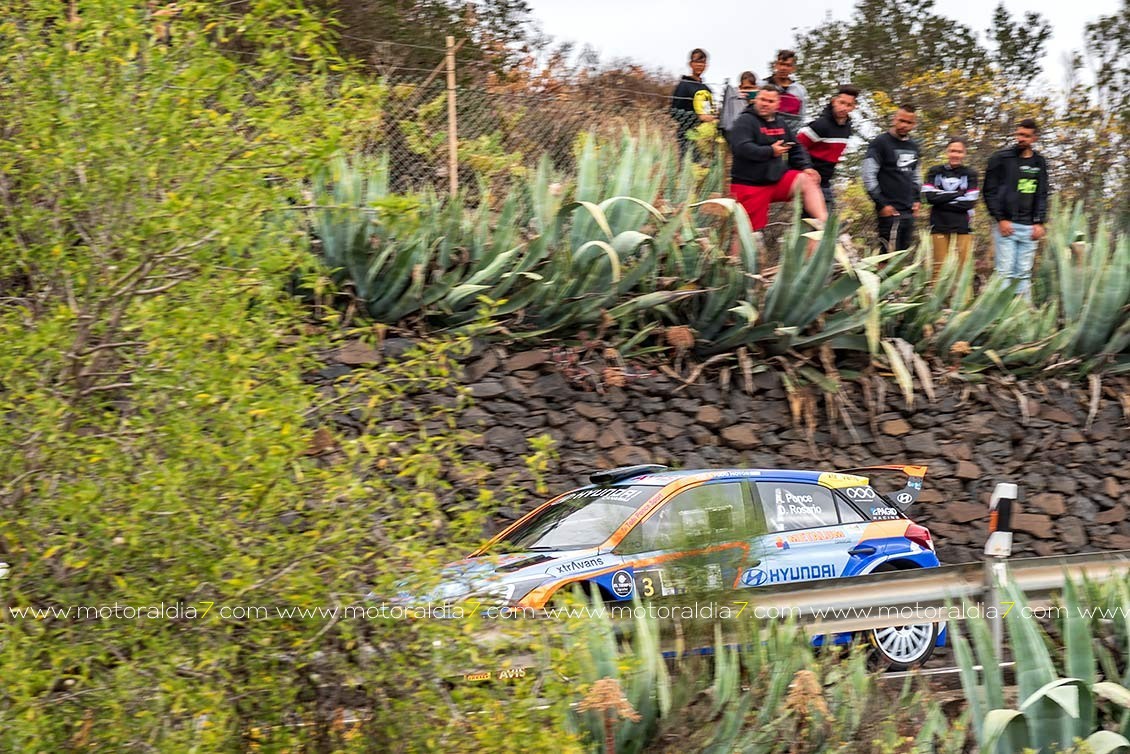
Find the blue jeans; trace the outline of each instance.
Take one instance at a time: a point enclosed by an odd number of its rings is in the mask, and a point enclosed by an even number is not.
[[[993,225],[993,231],[995,254],[995,271],[998,276],[1017,281],[1016,293],[1029,296],[1030,279],[1037,243],[1032,237],[1033,226],[1014,223],[1012,225],[1013,231],[1010,236],[1001,236],[998,223]]]

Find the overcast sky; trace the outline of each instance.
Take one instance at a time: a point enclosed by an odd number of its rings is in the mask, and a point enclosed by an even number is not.
[[[710,65],[704,77],[711,85],[729,78],[736,86],[739,72],[752,68],[761,77],[769,73],[768,62],[778,48],[793,46],[794,29],[809,29],[820,24],[829,12],[836,19],[849,19],[856,2],[847,0],[788,0],[781,2],[750,0],[709,0],[701,3],[684,0],[527,0],[542,31],[560,41],[570,40],[595,47],[604,59],[629,57],[653,67],[661,67],[674,74],[685,74],[688,51],[701,46],[710,53]],[[1120,0],[1005,0],[1005,6],[1016,21],[1027,11],[1036,11],[1052,23],[1053,33],[1043,65],[1043,82],[1062,90],[1065,76],[1064,55],[1072,49],[1082,49],[1084,24],[1120,10]],[[935,5],[935,12],[968,25],[984,38],[998,0],[944,0]],[[797,79],[804,82],[804,63],[801,59]]]

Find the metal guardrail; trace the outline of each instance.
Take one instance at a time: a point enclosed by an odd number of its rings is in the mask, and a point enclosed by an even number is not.
[[[810,635],[828,635],[939,620],[937,613],[973,603],[986,606],[997,598],[999,586],[1006,579],[1021,589],[1032,607],[1048,604],[1049,598],[1062,590],[1066,578],[1099,581],[1130,574],[1130,549],[1077,555],[1011,559],[992,558],[982,561],[933,568],[819,580],[785,585],[711,593],[716,605],[724,604],[735,614],[739,604],[747,606],[735,620],[723,621],[723,641],[737,645],[749,640],[747,616],[790,616]],[[539,664],[533,654],[521,653],[510,656],[506,672],[536,670]],[[688,605],[685,598],[669,597],[647,601],[656,611],[666,608],[673,612]],[[492,630],[479,635],[483,645],[496,651],[513,640]],[[496,677],[493,667],[461,674],[464,680],[489,680]],[[1000,643],[1000,616],[1009,606],[1000,602],[993,625],[995,642]],[[618,630],[632,631],[631,621],[622,621]],[[661,643],[667,652],[672,649],[670,640]],[[498,673],[498,681],[514,678]],[[935,670],[939,673],[954,672],[954,668]]]

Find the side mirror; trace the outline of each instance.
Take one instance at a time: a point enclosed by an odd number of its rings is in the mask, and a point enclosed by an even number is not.
[[[990,534],[985,546],[985,556],[1003,558],[1011,556],[1013,536],[1011,525],[1012,508],[1018,497],[1018,485],[1010,483],[998,483],[993,492],[990,503],[989,530]]]

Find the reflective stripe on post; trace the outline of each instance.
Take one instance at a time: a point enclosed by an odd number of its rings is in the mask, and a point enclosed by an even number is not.
[[[989,528],[989,535],[985,548],[985,556],[1003,558],[1011,556],[1013,534],[1011,520],[1013,503],[1018,499],[1018,489],[1016,484],[1008,483],[998,483],[995,488],[990,503]]]

